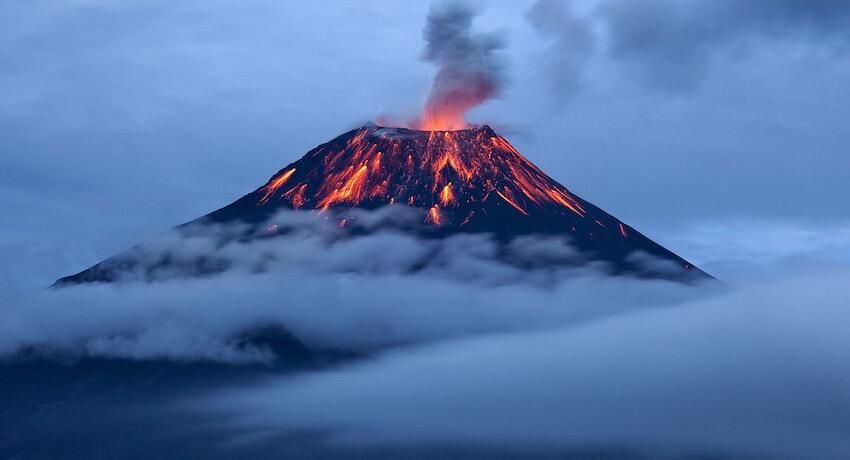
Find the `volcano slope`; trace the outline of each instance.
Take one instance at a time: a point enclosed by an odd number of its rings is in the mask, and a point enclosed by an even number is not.
[[[420,219],[414,223],[388,223],[381,230],[395,230],[430,240],[445,238],[460,234],[485,234],[502,247],[518,240],[533,245],[535,239],[522,237],[562,237],[575,251],[576,257],[565,258],[513,259],[508,251],[503,252],[502,262],[530,269],[560,265],[580,266],[592,263],[613,275],[630,275],[687,282],[710,278],[705,272],[599,208],[575,195],[522,156],[509,142],[486,125],[457,131],[424,131],[368,125],[343,134],[315,148],[271,177],[267,183],[229,205],[177,228],[182,232],[217,225],[239,224],[242,229],[234,239],[270,238],[287,234],[287,227],[268,223],[281,210],[309,213],[325,220],[335,220],[339,238],[360,237],[367,232],[362,226],[352,225],[360,211],[402,207],[420,211]],[[112,257],[81,272],[58,280],[56,285],[115,281],[128,271],[141,271],[152,277],[174,263],[169,256],[141,257],[138,247]],[[192,261],[191,273],[204,275],[226,270],[226,266],[211,262],[215,254]]]

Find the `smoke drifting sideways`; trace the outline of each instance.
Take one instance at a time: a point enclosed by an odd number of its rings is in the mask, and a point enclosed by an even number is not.
[[[773,44],[771,52],[788,59],[798,55],[826,53],[842,59],[850,48],[850,3],[839,1],[777,0],[695,0],[691,1],[649,0],[638,2],[627,0],[606,0],[599,2],[596,17],[604,26],[604,41],[608,58],[624,66],[627,75],[651,88],[674,92],[693,91],[723,63],[738,60],[763,52],[765,44]]]
[[[593,34],[591,23],[575,14],[571,8],[573,4],[558,0],[538,0],[527,11],[526,18],[537,34],[546,44],[539,60],[540,72],[549,89],[551,109],[560,108],[567,99],[575,94],[582,85],[585,74],[596,47],[596,38]]]
[[[503,66],[498,51],[504,47],[505,40],[502,34],[497,32],[477,33],[472,31],[472,24],[477,12],[470,6],[461,2],[454,1],[432,6],[423,32],[427,45],[422,59],[439,67],[421,116],[410,123],[412,129],[433,130],[455,130],[467,128],[465,117],[467,112],[499,94],[504,83]]]
[[[368,353],[393,345],[420,343],[478,333],[544,328],[580,322],[643,306],[668,304],[706,291],[670,282],[611,277],[600,264],[571,268],[534,267],[535,260],[566,261],[577,256],[567,242],[559,238],[525,237],[499,249],[487,235],[462,235],[440,240],[424,240],[396,231],[377,231],[393,222],[423,218],[414,211],[402,208],[359,213],[348,221],[349,229],[366,235],[341,239],[337,221],[327,213],[285,212],[274,217],[264,227],[281,233],[267,238],[245,239],[245,225],[188,227],[170,232],[130,251],[138,265],[124,267],[124,276],[116,282],[70,286],[41,291],[0,309],[0,354],[10,357],[22,351],[143,359],[204,360],[226,362],[276,362],[273,351],[245,343],[244,335],[257,328],[278,327],[292,334],[296,340],[315,350]],[[499,260],[506,250],[516,260],[529,262],[517,266]]]

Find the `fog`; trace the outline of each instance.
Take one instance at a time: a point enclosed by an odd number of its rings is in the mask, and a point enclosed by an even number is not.
[[[0,308],[0,354],[14,354],[24,350],[60,351],[81,356],[105,356],[141,359],[213,360],[227,362],[274,362],[273,352],[245,344],[243,335],[256,328],[280,327],[313,349],[366,352],[393,345],[419,343],[486,332],[531,330],[573,324],[642,307],[654,307],[687,298],[709,295],[723,287],[707,280],[704,286],[693,286],[662,280],[653,281],[609,276],[603,265],[523,268],[499,260],[494,242],[486,235],[460,235],[442,240],[423,240],[399,232],[385,231],[340,241],[336,222],[326,214],[288,211],[269,220],[290,229],[288,234],[260,240],[222,240],[244,230],[240,225],[191,228],[169,232],[131,250],[132,257],[149,261],[125,272],[117,282],[64,286],[34,292]],[[506,249],[521,261],[569,261],[575,254],[567,239],[529,236],[517,239]],[[387,219],[422,217],[402,207],[391,211],[362,212],[349,224],[380,228]],[[198,277],[195,267],[202,257],[205,264],[223,270]],[[168,257],[169,265],[150,276],[149,267]]]
[[[224,424],[243,430],[311,431],[325,433],[324,440],[333,445],[407,445],[434,444],[541,448],[636,446],[655,456],[667,449],[738,456],[763,455],[773,458],[845,458],[850,452],[850,368],[845,326],[850,318],[850,270],[786,276],[715,297],[663,308],[645,309],[551,331],[489,336],[387,353],[374,361],[296,378],[270,380],[259,385],[207,396],[199,403],[201,410],[218,409]]]
[[[787,222],[759,222],[757,238],[749,222],[704,225],[670,238],[682,252],[725,271],[728,281],[694,285],[608,276],[602,267],[522,270],[494,258],[493,243],[482,234],[429,242],[389,230],[353,239],[337,239],[333,220],[322,214],[284,212],[271,220],[294,230],[286,235],[247,242],[226,238],[245,229],[228,226],[165,233],[136,249],[152,256],[166,252],[178,265],[217,246],[224,270],[203,276],[175,269],[150,278],[131,272],[115,283],[63,287],[31,293],[0,309],[0,351],[7,366],[19,360],[59,360],[67,373],[94,358],[167,369],[167,363],[214,363],[252,378],[223,377],[219,369],[176,379],[179,390],[158,390],[137,422],[111,412],[136,405],[109,389],[96,398],[79,396],[89,411],[107,397],[109,411],[79,423],[80,439],[101,439],[88,431],[106,419],[111,428],[153,423],[125,441],[132,445],[157,445],[176,435],[203,442],[203,449],[185,446],[170,452],[174,455],[203,452],[222,457],[267,452],[326,459],[341,455],[425,458],[435,455],[458,457],[510,452],[519,457],[545,455],[688,458],[707,455],[722,458],[842,458],[848,455],[850,368],[846,363],[850,275],[847,257],[835,251],[850,244],[846,225],[823,229]],[[250,338],[253,330],[283,331],[311,353],[332,353],[343,358],[295,371],[286,352]],[[532,238],[511,249],[533,256],[570,256],[568,241]],[[407,217],[381,211],[352,220],[368,227]],[[91,449],[99,451],[113,445],[104,438]],[[416,271],[425,253],[433,262]],[[121,371],[124,380],[142,371]],[[145,385],[129,395],[152,392]]]

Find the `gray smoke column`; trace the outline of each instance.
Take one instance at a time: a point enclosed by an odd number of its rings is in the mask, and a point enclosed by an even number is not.
[[[477,13],[471,6],[458,2],[449,2],[431,8],[424,31],[424,37],[427,43],[423,57],[425,61],[436,64],[439,68],[421,117],[411,123],[413,128],[432,130],[451,130],[466,128],[465,113],[500,93],[503,81],[502,72],[503,66],[497,52],[504,47],[504,39],[500,33],[472,33],[472,22]]]

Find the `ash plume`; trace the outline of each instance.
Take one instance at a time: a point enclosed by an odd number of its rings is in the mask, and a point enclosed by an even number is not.
[[[601,4],[599,11],[607,30],[608,53],[611,58],[627,65],[631,73],[657,89],[676,91],[690,90],[698,86],[714,68],[719,58],[740,58],[752,54],[755,46],[766,43],[782,43],[786,46],[803,44],[845,56],[850,48],[850,3],[841,1],[777,0],[697,0],[689,2],[678,2],[666,0],[649,0],[642,2],[623,0],[609,0]]]
[[[497,32],[477,33],[472,31],[472,22],[477,13],[471,6],[460,2],[449,2],[431,8],[423,34],[427,43],[422,59],[439,67],[421,118],[412,122],[413,127],[421,129],[460,129],[466,126],[464,115],[471,109],[498,95],[503,85],[503,64],[497,52],[504,47],[505,41],[503,35]]]

